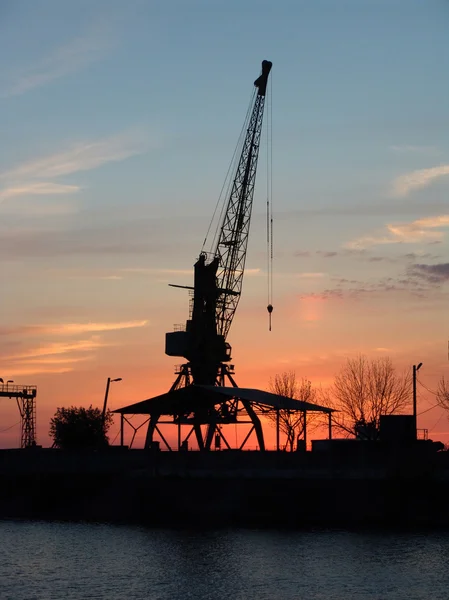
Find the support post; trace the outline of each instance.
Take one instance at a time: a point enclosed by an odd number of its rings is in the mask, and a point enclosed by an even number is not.
[[[328,432],[329,440],[333,439],[332,438],[332,413],[329,412],[328,415]]]
[[[280,412],[278,407],[276,410],[276,449],[279,453],[280,447]]]
[[[423,363],[421,362],[417,365],[413,365],[413,414],[415,434],[415,439],[418,439],[417,428],[417,392],[416,388],[417,378],[417,373],[421,367]]]
[[[146,449],[150,448],[153,441],[153,435],[157,425],[160,415],[156,414],[151,414],[150,417],[146,436],[145,445],[145,449]]]
[[[103,421],[105,420],[105,416],[106,412],[107,404],[109,390],[111,379],[112,378],[108,377],[106,387],[104,401],[102,413],[102,417]]]
[[[413,415],[414,423],[415,439],[417,439],[417,400],[416,379],[417,369],[416,365],[413,365]]]
[[[163,435],[161,431],[158,427],[156,423],[155,425],[155,429],[161,438],[168,450],[168,451],[172,451],[172,449],[168,443],[166,439]]]
[[[124,415],[122,412],[120,415],[120,446],[123,447],[124,445]]]
[[[202,451],[205,449],[201,425],[199,422],[195,422],[194,425],[194,429],[196,437],[199,450]]]
[[[303,430],[304,434],[304,438],[305,452],[307,449],[307,411],[304,411],[304,426]]]

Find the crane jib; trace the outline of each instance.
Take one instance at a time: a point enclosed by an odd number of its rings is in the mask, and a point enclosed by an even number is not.
[[[270,61],[262,61],[262,73],[253,84],[258,88],[258,92],[255,96],[241,153],[224,214],[219,236],[214,254],[219,260],[219,266],[217,272],[217,288],[228,291],[220,294],[217,302],[216,315],[217,331],[226,339],[238,304],[242,287],[248,240],[258,159],[268,77],[272,66]]]

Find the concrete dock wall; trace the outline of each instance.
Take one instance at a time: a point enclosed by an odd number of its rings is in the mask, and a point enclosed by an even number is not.
[[[70,453],[38,449],[27,451],[0,451],[0,518],[61,519],[118,522],[143,523],[153,526],[280,526],[284,527],[376,525],[421,526],[449,526],[449,508],[446,501],[449,490],[449,461],[445,455],[419,456],[359,457],[344,460],[329,456],[317,456],[312,454],[215,452],[207,454],[194,452],[182,454],[175,453],[116,450],[99,453]]]

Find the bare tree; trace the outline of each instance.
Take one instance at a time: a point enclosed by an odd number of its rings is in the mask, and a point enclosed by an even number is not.
[[[333,386],[325,396],[326,404],[337,410],[333,417],[336,426],[342,431],[363,439],[376,439],[379,434],[380,415],[388,415],[399,412],[410,403],[412,394],[411,385],[411,377],[406,373],[401,374],[397,373],[390,358],[386,357],[370,360],[365,356],[361,355],[356,358],[349,358],[344,366],[335,378]]]
[[[445,380],[444,375],[438,383],[437,392],[436,396],[437,404],[442,408],[449,411],[449,381]]]
[[[313,403],[315,401],[316,391],[309,380],[305,378],[298,379],[295,370],[291,370],[275,375],[274,379],[270,379],[269,384],[269,388],[270,392],[289,398]],[[285,449],[294,450],[296,440],[303,436],[304,432],[304,413],[301,411],[296,411],[288,409],[279,409],[279,423],[280,429],[286,436]],[[277,422],[277,412],[268,412],[267,416],[271,423],[275,426]],[[316,419],[317,413],[314,413],[307,417],[307,429]]]

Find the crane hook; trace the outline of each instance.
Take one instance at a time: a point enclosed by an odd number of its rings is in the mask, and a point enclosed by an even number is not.
[[[267,310],[269,314],[269,331],[271,331],[271,315],[273,311],[273,307],[272,304],[270,304],[267,306]]]

